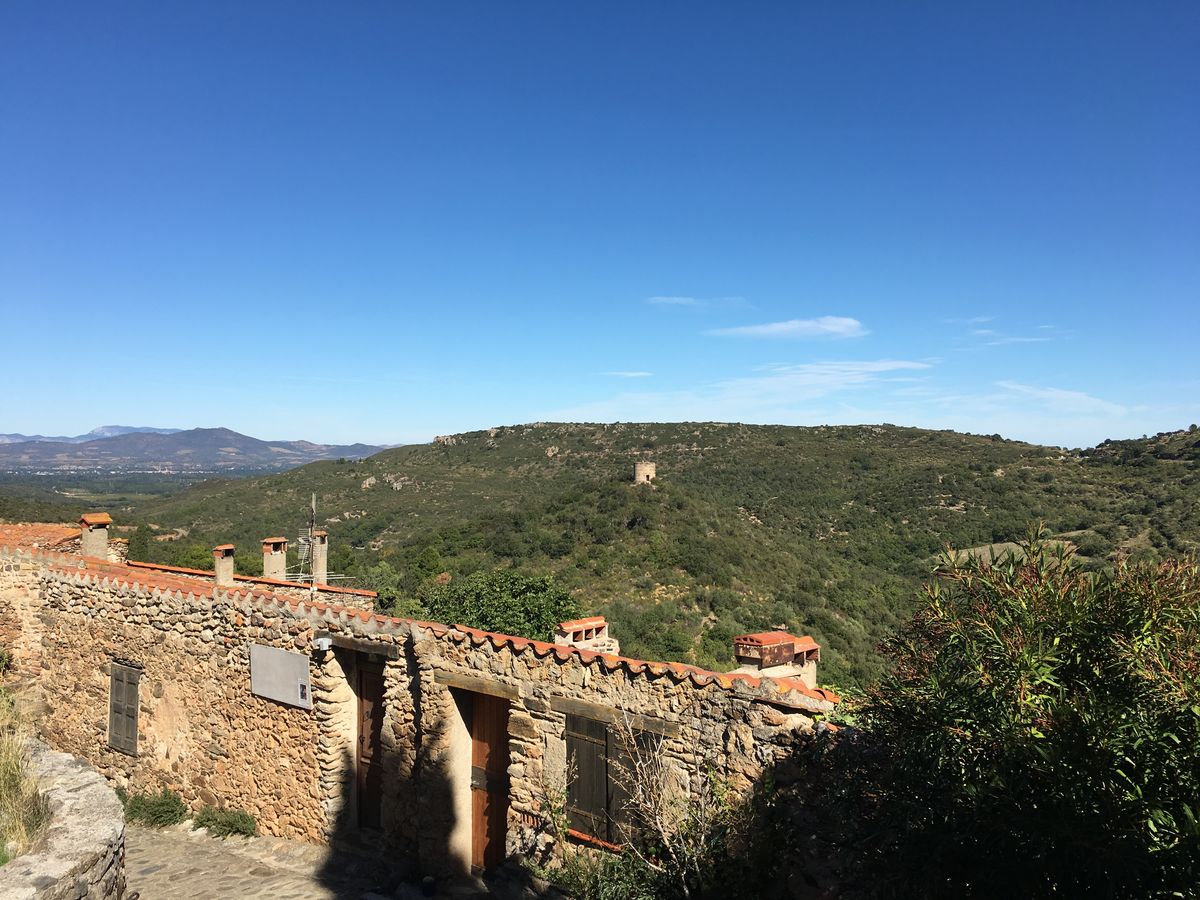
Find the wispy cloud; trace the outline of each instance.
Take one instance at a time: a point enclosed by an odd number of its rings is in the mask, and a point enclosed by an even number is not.
[[[945,324],[970,325],[978,325],[987,323],[994,320],[994,316],[975,316],[964,318],[950,318],[942,320]]]
[[[646,298],[646,303],[657,306],[687,308],[698,310],[710,310],[722,308],[745,308],[750,307],[743,296],[700,297],[685,295],[657,295]]]
[[[813,319],[796,319],[778,322],[709,330],[708,334],[716,336],[767,338],[816,338],[825,337],[843,339],[863,336],[868,333],[859,320],[850,317],[832,316],[824,316]]]
[[[1122,417],[1129,411],[1127,407],[1098,398],[1082,392],[1057,388],[1032,386],[1010,381],[1001,381],[996,384],[1005,391],[1041,403],[1054,411],[1072,414],[1088,413]]]
[[[758,374],[723,380],[681,391],[629,391],[610,398],[582,404],[544,414],[543,418],[574,421],[669,421],[704,420],[779,422],[821,422],[821,414],[808,405],[823,398],[880,385],[893,373],[931,369],[930,363],[901,360],[884,360],[836,361],[767,366]]]
[[[623,378],[638,378],[651,377],[654,373],[646,371],[610,371],[602,374],[609,376]]]
[[[963,350],[985,346],[1003,346],[1023,344],[1045,343],[1055,339],[1047,331],[1053,330],[1054,326],[1048,325],[1041,325],[1036,327],[1044,333],[1035,336],[1007,334],[994,328],[976,327],[969,328],[964,335],[969,344],[958,349]],[[976,319],[962,320],[946,320],[956,322],[960,324],[971,324],[987,322],[991,319],[981,317]]]
[[[1047,342],[1052,339],[1047,337],[1007,336],[1003,336],[986,342],[986,346],[1002,346],[1014,344],[1022,344]]]

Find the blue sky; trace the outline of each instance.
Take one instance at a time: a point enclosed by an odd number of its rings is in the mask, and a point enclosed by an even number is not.
[[[1200,419],[1200,52],[1200,6],[1194,3],[860,4],[557,3],[11,3],[0,5],[0,288],[6,383],[0,431],[78,433],[100,424],[223,425],[261,437],[404,443],[462,430],[539,420],[716,420],[795,424],[883,422],[989,433],[1070,446],[1182,427]]]

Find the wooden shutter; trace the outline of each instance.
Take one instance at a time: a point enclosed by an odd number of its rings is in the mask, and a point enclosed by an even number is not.
[[[112,662],[110,681],[109,746],[114,749],[132,755],[137,755],[138,694],[138,685],[141,673],[139,669]]]
[[[575,776],[568,786],[566,809],[569,826],[576,831],[604,840],[609,840],[607,751],[608,730],[604,724],[580,716],[568,714],[566,732],[568,762],[574,766]]]
[[[618,730],[614,727],[608,730],[607,749],[608,783],[607,812],[609,824],[609,842],[616,844],[625,844],[630,840],[634,826],[630,808],[630,798],[628,787],[634,775],[634,755],[626,744],[630,733],[624,729]],[[632,737],[636,745],[637,756],[645,761],[653,757],[660,751],[661,737],[642,731],[632,731]]]

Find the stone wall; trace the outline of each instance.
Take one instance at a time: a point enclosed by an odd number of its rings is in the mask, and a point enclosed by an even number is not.
[[[40,742],[31,740],[30,773],[36,777],[49,804],[51,819],[46,832],[31,852],[16,858],[0,869],[0,900],[103,900],[122,897],[125,888],[124,861],[125,830],[122,807],[111,787],[91,767],[67,754],[53,751]]]
[[[676,780],[685,789],[708,766],[740,787],[749,787],[793,731],[810,727],[812,713],[833,707],[830,696],[791,681],[709,673],[676,664],[650,663],[444,625],[403,620],[283,596],[219,588],[120,566],[8,555],[0,558],[0,620],[20,629],[21,664],[42,686],[48,710],[44,731],[50,744],[88,759],[105,775],[132,790],[155,791],[164,786],[179,792],[193,809],[204,803],[244,808],[256,817],[263,832],[322,843],[357,830],[356,762],[359,745],[358,666],[368,663],[383,665],[384,707],[380,754],[382,831],[370,838],[391,856],[409,856],[434,873],[463,869],[470,849],[470,738],[462,702],[472,691],[508,700],[509,810],[505,847],[509,855],[545,848],[546,789],[563,790],[567,779],[566,714],[635,719],[638,729],[658,734]],[[250,694],[249,644],[265,645],[309,655],[313,709],[284,705]],[[141,667],[137,757],[108,748],[109,673],[113,662]],[[333,650],[314,651],[315,637],[330,638]]]
[[[194,810],[203,804],[239,806],[254,815],[269,834],[319,841],[327,829],[318,802],[318,725],[310,712],[249,694],[249,643],[294,650],[306,646],[311,634],[298,623],[264,613],[234,594],[206,598],[171,590],[92,578],[83,573],[42,571],[32,603],[41,607],[38,617],[44,627],[38,664],[46,708],[42,731],[52,745],[85,758],[116,783],[136,791],[176,790]],[[108,747],[110,672],[114,661],[140,668],[137,757]]]

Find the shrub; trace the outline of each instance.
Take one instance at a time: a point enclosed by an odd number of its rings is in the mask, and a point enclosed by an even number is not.
[[[257,833],[256,821],[252,815],[242,809],[226,810],[206,805],[194,816],[192,829],[206,828],[212,835],[223,838],[236,834],[250,837]]]
[[[996,562],[966,557],[947,559],[926,591],[926,607],[887,645],[896,670],[869,693],[860,715],[865,735],[884,760],[873,772],[874,820],[861,822],[859,837],[872,836],[879,870],[875,885],[893,884],[897,894],[933,897],[1185,896],[1194,889],[1200,866],[1200,572],[1195,562],[1173,560],[1156,565],[1121,565],[1090,575],[1060,546],[1052,546],[1038,536]]]
[[[551,577],[543,576],[528,576],[505,570],[490,573],[478,572],[450,583],[426,585],[420,598],[431,619],[452,624],[459,623],[485,630],[545,641],[551,641],[557,622],[577,618],[581,613],[581,606],[565,589],[556,585]]]
[[[621,852],[600,851],[574,843],[569,834],[565,790],[553,790],[542,784],[542,806],[548,829],[556,841],[554,867],[533,867],[537,874],[553,882],[577,900],[687,900],[691,898],[737,898],[762,896],[756,876],[764,872],[777,844],[750,814],[774,790],[772,785],[746,803],[718,776],[702,751],[684,763],[685,773],[667,759],[661,738],[636,731],[630,721],[624,720],[611,726],[622,748],[622,764],[612,773],[626,798],[622,812],[630,828]],[[568,762],[567,783],[578,775],[573,759]]]
[[[0,675],[7,673],[13,667],[13,659],[11,651],[6,648],[0,648]]]
[[[118,788],[118,795],[124,807],[126,821],[153,827],[163,827],[180,823],[185,819],[188,811],[184,802],[178,794],[168,788],[164,787],[158,794],[144,793],[129,794]]]

